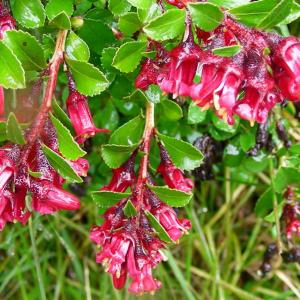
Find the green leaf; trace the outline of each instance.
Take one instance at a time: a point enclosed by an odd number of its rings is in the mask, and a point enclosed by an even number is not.
[[[23,26],[27,28],[35,28],[43,26],[45,21],[45,13],[43,5],[42,5],[40,0],[12,0],[10,1],[13,14],[13,15],[18,22],[19,23]]]
[[[59,14],[54,18],[50,21],[49,25],[52,26],[57,27],[55,28],[67,30],[71,29],[71,22],[69,17],[68,16],[65,12],[63,12]]]
[[[63,12],[68,16],[71,16],[73,12],[73,1],[71,0],[49,0],[45,8],[46,14],[49,20],[53,20],[58,15]]]
[[[82,180],[72,168],[68,162],[54,151],[45,145],[42,145],[42,149],[47,158],[47,159],[52,167],[65,179],[70,181],[71,182],[75,182],[79,183],[83,182]]]
[[[285,19],[289,14],[290,13],[293,2],[293,0],[282,0],[265,16],[257,26],[258,28],[265,29],[274,27],[276,25]]]
[[[256,141],[256,139],[255,134],[254,134],[251,132],[246,132],[240,135],[240,144],[243,150],[244,151],[246,152],[247,151],[255,145]]]
[[[60,106],[54,98],[52,102],[52,107],[54,116],[55,116],[70,130],[74,129],[73,128],[72,124],[69,118],[62,108]]]
[[[6,141],[7,139],[7,134],[6,129],[7,123],[5,122],[0,122],[0,142]]]
[[[220,9],[220,8],[213,4],[209,3],[189,3],[188,6],[193,21],[195,25],[196,25],[203,30],[208,32],[213,30],[220,25],[224,17],[223,13]]]
[[[114,132],[111,136],[109,140],[110,145],[111,144],[120,145],[135,145],[139,143],[141,139],[143,134],[145,121],[141,116],[137,116],[120,127],[116,130]]]
[[[189,106],[188,113],[188,124],[198,124],[204,122],[206,118],[207,114],[207,110],[203,110],[192,101]]]
[[[98,191],[90,193],[93,199],[93,200],[96,204],[97,205],[102,208],[109,208],[114,205],[121,201],[121,200],[126,198],[130,196],[130,193],[123,193],[107,191]]]
[[[214,48],[212,51],[214,54],[223,57],[231,57],[235,55],[241,51],[241,46],[239,45],[235,45],[231,46],[217,48]]]
[[[75,80],[76,86],[79,92],[87,96],[93,96],[99,94],[103,91],[108,87],[108,82],[104,75],[101,71],[91,64],[86,62],[73,60],[68,58],[67,63]]]
[[[132,200],[128,200],[124,208],[123,207],[123,211],[126,217],[128,218],[133,217],[137,215],[137,212],[135,207],[131,201]]]
[[[25,86],[25,73],[23,69],[19,60],[3,42],[0,42],[0,85],[7,89],[11,88],[12,89],[24,88]]]
[[[250,26],[255,26],[263,20],[274,7],[278,4],[278,0],[260,0],[262,1],[257,1],[247,4],[236,7],[230,10],[229,11],[230,14],[234,15],[237,20],[242,22]]]
[[[46,62],[43,49],[34,36],[33,36],[26,32],[13,30],[11,31],[7,31],[4,41],[5,45],[15,54],[20,61],[23,67],[27,71],[35,70],[40,71],[46,67]]]
[[[182,118],[183,117],[183,113],[181,108],[176,102],[169,100],[165,100],[161,102],[161,105],[162,111],[165,117],[170,120],[175,121],[176,121]]]
[[[74,60],[83,61],[87,62],[88,61],[90,57],[90,53],[89,48],[85,42],[80,38],[72,31],[70,31],[67,37],[66,42],[66,53],[70,59]]]
[[[148,23],[155,18],[161,15],[162,13],[160,9],[160,8],[157,3],[153,3],[149,8],[150,9],[145,10],[141,9],[138,9],[138,16],[141,22],[144,24]]]
[[[142,58],[142,53],[146,50],[147,44],[146,42],[132,41],[133,42],[128,42],[123,44],[117,51],[114,57],[113,62],[113,66],[122,72],[128,73],[134,71]]]
[[[119,18],[119,23],[118,23],[120,31],[123,33],[128,36],[130,36],[141,28],[142,25],[138,17],[137,13],[131,12],[130,12],[123,15]]]
[[[154,0],[128,0],[129,3],[133,6],[140,9],[149,9],[149,8],[151,5],[153,1]]]
[[[300,4],[299,4],[294,1],[292,5],[291,10],[288,16],[281,22],[280,21],[280,25],[284,24],[288,24],[296,20],[300,17]]]
[[[192,193],[187,193],[179,190],[173,189],[171,189],[166,186],[156,186],[148,185],[149,188],[157,195],[159,199],[168,205],[172,207],[183,207],[187,205],[190,201],[192,197]]]
[[[128,1],[124,0],[121,1],[117,0],[109,0],[108,2],[108,6],[110,10],[114,15],[119,16],[129,11],[131,7],[131,5]]]
[[[50,117],[52,122],[56,129],[58,140],[59,145],[59,149],[61,153],[66,159],[71,160],[76,160],[80,157],[85,156],[86,152],[82,150],[76,141],[75,141],[68,128],[67,128],[55,117],[51,113]]]
[[[151,84],[146,91],[142,91],[140,90],[141,93],[143,93],[147,100],[153,103],[159,103],[160,101],[161,95],[161,91],[159,87],[157,85]]]
[[[164,228],[159,222],[155,216],[148,211],[145,211],[145,213],[151,225],[155,230],[159,238],[160,239],[165,242],[168,243],[173,243],[173,241],[168,234]]]
[[[212,116],[212,120],[215,127],[219,130],[224,131],[224,132],[233,134],[236,133],[239,125],[239,119],[238,117],[234,117],[235,121],[234,125],[230,125],[222,119],[221,119],[217,116],[214,113]]]
[[[126,162],[132,153],[138,146],[138,144],[130,145],[121,145],[107,144],[102,146],[102,152],[101,150],[102,157],[104,161],[110,168],[114,169],[119,167],[125,162]]]
[[[185,27],[184,20],[185,22],[185,10],[174,9],[170,9],[162,15],[155,18],[146,26],[144,28],[144,32],[151,38],[158,41],[162,41],[174,38],[183,34]]]
[[[273,204],[274,192],[272,188],[268,188],[259,198],[256,203],[255,208],[254,210],[257,216],[263,218],[271,212],[273,208]]]
[[[275,176],[274,181],[274,188],[277,193],[282,193],[287,186],[291,184],[298,184],[300,180],[300,171],[294,168],[290,168],[280,167],[278,171]]]
[[[11,112],[8,117],[8,119],[6,125],[6,131],[7,139],[15,143],[23,145],[24,144],[26,144],[26,142],[23,136],[23,134],[21,128],[15,115],[13,112]]]
[[[158,136],[163,143],[167,150],[174,164],[179,168],[183,170],[192,170],[200,166],[203,158],[202,154],[199,150],[189,143],[159,133]]]
[[[40,172],[35,172],[29,169],[28,170],[28,174],[33,177],[36,178],[40,178],[44,175]]]
[[[249,3],[252,0],[209,0],[208,2],[215,4],[221,7],[228,8],[232,8]]]

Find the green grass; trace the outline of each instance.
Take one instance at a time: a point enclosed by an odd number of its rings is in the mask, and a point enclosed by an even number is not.
[[[192,220],[193,228],[190,233],[183,238],[180,244],[171,246],[169,251],[165,251],[168,261],[160,265],[154,272],[157,278],[162,281],[163,287],[155,296],[145,295],[139,299],[200,299],[220,300],[243,299],[248,300],[271,299],[298,299],[300,288],[298,276],[300,268],[294,265],[283,265],[276,262],[277,266],[266,278],[259,278],[258,271],[266,245],[274,240],[272,225],[256,217],[253,212],[253,207],[258,196],[261,192],[260,185],[264,183],[265,176],[257,176],[256,185],[245,185],[224,180],[201,183],[191,204],[181,214],[186,215]],[[116,291],[112,286],[110,276],[103,271],[102,266],[95,263],[94,259],[97,248],[89,241],[88,234],[91,225],[99,222],[94,204],[86,197],[81,210],[74,213],[59,213],[53,216],[40,216],[35,214],[27,226],[16,224],[8,224],[0,236],[0,300],[14,299],[18,300],[47,299],[61,300],[78,299],[135,299],[125,291]],[[230,170],[226,169],[226,178],[230,179]]]

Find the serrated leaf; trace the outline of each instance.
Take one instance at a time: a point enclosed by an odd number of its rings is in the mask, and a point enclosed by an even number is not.
[[[20,62],[16,56],[17,55],[13,54],[11,50],[2,42],[0,42],[0,85],[7,89],[11,88],[12,89],[24,88],[25,86],[25,72]]]
[[[299,4],[294,1],[292,5],[291,10],[289,14],[279,25],[286,24],[288,24],[296,20],[300,17],[300,4]]]
[[[79,92],[87,96],[93,96],[99,94],[103,91],[108,87],[108,82],[103,73],[93,65],[89,63],[80,61],[72,60],[68,58],[67,63],[75,80],[76,86]]]
[[[22,25],[27,28],[35,28],[43,26],[45,21],[45,13],[44,8],[40,0],[11,0],[10,2],[13,15],[18,22]]]
[[[124,0],[121,1],[117,0],[109,0],[108,2],[108,6],[110,10],[114,15],[118,16],[123,14],[129,11],[131,7],[131,5],[128,1]]]
[[[173,241],[168,234],[161,224],[159,222],[155,216],[150,212],[149,211],[145,211],[145,213],[151,225],[155,230],[159,238],[163,241],[167,243],[173,243]]]
[[[247,151],[255,145],[256,141],[255,134],[254,134],[250,132],[246,132],[240,135],[240,144],[243,150],[244,151],[246,152]]]
[[[147,10],[142,9],[138,9],[138,16],[141,22],[144,24],[149,22],[155,18],[161,15],[162,13],[158,4],[157,3],[153,3]]]
[[[72,168],[68,162],[54,151],[45,145],[42,145],[42,149],[47,158],[47,159],[52,167],[65,179],[69,181],[74,182],[80,183],[83,182],[82,180]]]
[[[268,188],[258,199],[255,205],[255,209],[254,210],[257,216],[263,218],[268,214],[270,213],[270,212],[273,208],[273,202],[274,192],[272,188]]]
[[[59,105],[55,99],[52,101],[52,105],[53,113],[69,130],[72,130],[73,128],[71,121],[67,115],[64,111]]]
[[[187,205],[190,201],[192,197],[192,193],[187,193],[179,190],[173,189],[168,188],[170,187],[164,186],[156,186],[148,185],[149,188],[157,195],[159,199],[168,205],[172,207],[183,207]]]
[[[265,16],[257,26],[259,28],[264,29],[271,28],[278,24],[282,21],[289,15],[293,2],[293,0],[282,0]]]
[[[109,140],[110,145],[111,144],[120,145],[135,145],[139,143],[141,139],[143,134],[145,121],[141,116],[137,116],[120,127],[116,130],[114,132],[111,136]]]
[[[192,101],[189,106],[188,113],[188,124],[198,124],[204,122],[206,118],[207,114],[207,110],[203,110],[195,104],[196,103]]]
[[[119,28],[121,32],[128,36],[130,36],[141,28],[142,25],[138,17],[137,13],[133,12],[128,12],[130,13],[125,13],[124,15],[120,16],[118,24]]]
[[[123,211],[126,217],[129,218],[137,215],[137,211],[135,207],[131,201],[132,200],[128,200],[126,204],[123,209]]]
[[[159,103],[161,99],[161,91],[159,87],[157,85],[151,84],[146,91],[141,91],[141,90],[139,91],[145,95],[142,98],[146,96],[147,100],[153,103]]]
[[[114,169],[119,167],[125,162],[126,162],[132,153],[138,146],[138,144],[130,145],[121,145],[107,144],[102,146],[102,152],[101,150],[102,157],[104,161],[110,168]]]
[[[184,23],[185,19],[185,10],[171,9],[151,21],[148,25],[144,27],[144,32],[151,38],[158,41],[162,41],[174,38],[183,34],[185,27]]]
[[[149,9],[149,8],[153,2],[153,0],[128,0],[129,3],[133,6],[140,9]]]
[[[70,19],[66,13],[65,12],[61,12],[50,21],[49,25],[57,28],[60,29],[68,30],[71,29],[71,23]]]
[[[250,26],[255,26],[264,19],[269,12],[278,4],[278,0],[260,0],[262,1],[257,1],[253,2],[233,8],[233,9],[229,10],[229,13],[235,16],[236,19]]]
[[[300,181],[300,171],[294,168],[290,168],[280,167],[276,174],[274,178],[274,190],[278,193],[282,193],[287,186],[291,184],[298,184]]]
[[[66,159],[71,160],[76,160],[86,154],[86,152],[82,150],[77,142],[75,141],[68,128],[67,128],[55,117],[51,113],[50,117],[52,122],[56,129],[58,140],[59,145],[59,149],[61,153]]]
[[[85,42],[72,31],[70,31],[67,37],[66,42],[66,53],[70,59],[74,60],[83,61],[87,62],[88,61],[90,57],[90,53],[89,48]]]
[[[26,142],[23,136],[23,134],[20,126],[14,113],[12,112],[11,112],[8,117],[8,119],[6,125],[6,131],[7,139],[15,143],[22,145],[24,145]]]
[[[208,2],[218,5],[219,7],[230,8],[238,7],[238,6],[246,4],[250,2],[252,0],[209,0]]]
[[[183,170],[192,170],[200,166],[203,159],[202,153],[195,147],[189,143],[159,133],[158,136],[163,143],[167,150],[174,164],[179,168]]]
[[[93,200],[96,204],[97,205],[102,208],[109,208],[114,205],[121,201],[121,200],[126,198],[130,196],[130,193],[123,193],[108,191],[96,191],[98,192],[93,192],[91,193]]]
[[[117,51],[114,57],[113,62],[113,66],[122,72],[127,73],[134,71],[142,58],[142,53],[146,50],[147,44],[146,42],[132,41],[133,42],[128,42],[122,45]]]
[[[178,104],[173,101],[169,100],[165,100],[161,102],[162,113],[164,114],[165,118],[166,118],[172,121],[176,121],[182,118],[183,117],[183,113],[181,108]]]
[[[195,25],[196,25],[203,30],[208,32],[213,30],[220,25],[224,17],[223,13],[220,9],[220,8],[213,4],[209,3],[189,3],[188,6],[193,21]]]
[[[215,48],[212,50],[213,54],[218,55],[216,56],[227,57],[231,57],[237,54],[241,51],[241,46],[239,45],[234,45],[232,46],[231,46]]]
[[[46,14],[49,19],[49,20],[53,20],[56,16],[63,12],[68,16],[71,16],[73,12],[73,1],[71,0],[49,0],[45,8]]]
[[[4,42],[7,47],[16,55],[25,70],[28,71],[34,70],[39,71],[46,67],[46,61],[44,56],[44,52],[42,48],[34,36],[31,35],[27,32],[12,30],[6,32]]]

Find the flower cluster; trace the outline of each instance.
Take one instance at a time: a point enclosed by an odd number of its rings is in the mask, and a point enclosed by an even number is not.
[[[223,23],[211,32],[205,32],[196,27],[197,43],[195,42],[189,14],[187,12],[186,30],[183,41],[168,53],[165,49],[163,61],[158,53],[155,59],[148,58],[143,62],[141,70],[136,81],[136,88],[147,89],[150,84],[157,84],[163,92],[173,94],[174,98],[178,96],[189,96],[202,109],[213,108],[218,116],[229,124],[234,124],[234,115],[251,122],[266,123],[269,111],[278,103],[282,103],[285,97],[291,101],[300,100],[300,40],[294,37],[283,38],[274,34],[248,28],[238,23],[226,15]],[[240,46],[240,51],[231,57],[218,56],[214,54],[214,49],[228,46]],[[184,1],[171,2],[175,5],[184,7]],[[196,82],[199,75],[201,82]],[[159,52],[163,52],[161,44]]]
[[[112,178],[109,184],[103,187],[100,191],[125,192],[128,188],[132,191],[131,195],[121,200],[115,205],[107,210],[104,215],[104,223],[100,226],[96,226],[91,229],[90,237],[92,241],[101,246],[102,250],[97,254],[96,259],[97,263],[102,263],[106,271],[112,275],[114,287],[121,289],[125,284],[127,276],[131,277],[131,282],[129,287],[129,291],[136,294],[141,294],[145,292],[153,293],[161,287],[161,283],[152,276],[152,270],[155,266],[165,258],[160,249],[164,248],[166,244],[166,240],[157,233],[152,226],[153,217],[158,222],[163,229],[169,240],[174,242],[179,240],[182,235],[187,232],[191,225],[189,221],[185,219],[179,219],[174,209],[163,202],[150,188],[154,183],[147,170],[148,166],[147,154],[142,159],[140,168],[137,175],[135,171],[135,163],[137,152],[136,150],[128,160],[120,167],[114,170]],[[161,156],[161,162],[157,170],[162,176],[167,185],[171,188],[177,189],[185,192],[189,192],[193,189],[193,184],[191,180],[184,177],[184,173],[173,164],[167,151],[164,147],[161,142],[158,142]],[[126,207],[129,203],[133,205],[136,213],[133,215],[126,215]],[[142,145],[148,142],[143,141]]]
[[[25,225],[33,210],[43,214],[50,214],[60,210],[72,210],[79,209],[80,203],[78,199],[68,192],[63,190],[62,187],[64,180],[50,165],[42,149],[42,145],[45,145],[54,151],[59,153],[58,145],[55,128],[48,118],[40,129],[38,137],[32,142],[22,145],[7,144],[0,148],[0,193],[1,197],[0,206],[0,230],[2,230],[7,222],[20,222]],[[69,162],[79,176],[86,176],[89,167],[88,162],[84,159],[80,158],[78,160]],[[37,127],[31,127],[28,131],[26,138],[27,141],[31,139],[32,129]],[[29,193],[31,196],[31,204],[29,201]],[[32,126],[38,126],[35,122]]]

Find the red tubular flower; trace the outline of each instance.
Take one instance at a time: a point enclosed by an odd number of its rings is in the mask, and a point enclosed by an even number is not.
[[[163,147],[161,143],[158,143],[160,150],[161,162],[157,169],[157,172],[161,174],[163,176],[164,180],[169,187],[175,189],[180,190],[186,192],[190,192],[193,188],[194,187],[193,182],[191,179],[185,178],[183,172],[173,164],[166,149]]]
[[[96,133],[107,132],[110,130],[106,129],[97,129],[93,121],[86,97],[75,90],[71,90],[68,98],[66,103],[68,112],[73,126],[77,136],[77,142],[82,143],[88,138],[95,135]]]
[[[186,2],[188,1],[184,0],[166,0],[167,3],[173,6],[175,6],[180,9],[181,9],[185,7],[186,7]]]
[[[159,74],[159,68],[152,59],[148,58],[146,58],[143,63],[142,63],[140,72],[135,81],[135,87],[138,89],[146,90],[151,84],[157,84],[157,78]]]
[[[30,189],[32,193],[32,205],[33,209],[43,215],[46,214],[51,214],[59,210],[75,210],[80,208],[80,203],[78,199],[73,195],[55,186],[51,183],[45,180],[32,180]]]
[[[175,212],[172,208],[165,205],[162,205],[161,207],[153,212],[154,216],[158,219],[160,223],[164,228],[170,237],[173,241],[177,241],[185,233],[191,228],[191,224],[189,220],[185,219],[179,220]]]
[[[192,85],[195,74],[197,69],[198,63],[202,55],[200,47],[194,43],[192,36],[184,42],[172,50],[170,54],[170,61],[168,71],[163,73],[158,76],[157,82],[161,89],[165,92],[174,94],[174,97],[181,96],[190,96],[190,86]]]
[[[75,161],[71,161],[69,162],[71,166],[77,174],[79,176],[83,176],[83,177],[87,176],[87,175],[89,168],[89,163],[86,159],[80,158]]]
[[[3,39],[4,35],[4,34],[6,31],[15,29],[16,25],[16,21],[15,20],[4,7],[0,4],[0,39]]]
[[[0,156],[0,191],[4,191],[3,190],[11,177],[14,173],[15,169],[14,163],[11,159],[7,157],[5,151],[1,151]]]
[[[134,172],[135,159],[136,155],[137,152],[134,152],[131,156],[128,161],[118,168],[113,170],[113,175],[111,180],[109,184],[102,187],[101,190],[104,191],[125,192],[128,187],[132,186],[136,179]]]
[[[293,233],[296,233],[300,238],[300,217],[299,219],[300,211],[300,207],[298,203],[294,204],[296,205],[288,204],[287,204],[284,206],[283,217],[285,221],[285,230],[287,238],[289,239],[291,238]]]
[[[300,42],[298,38],[293,37],[289,37],[283,39],[276,45],[272,59],[274,64],[274,76],[277,84],[281,90],[284,96],[290,100],[295,101],[300,99]]]

